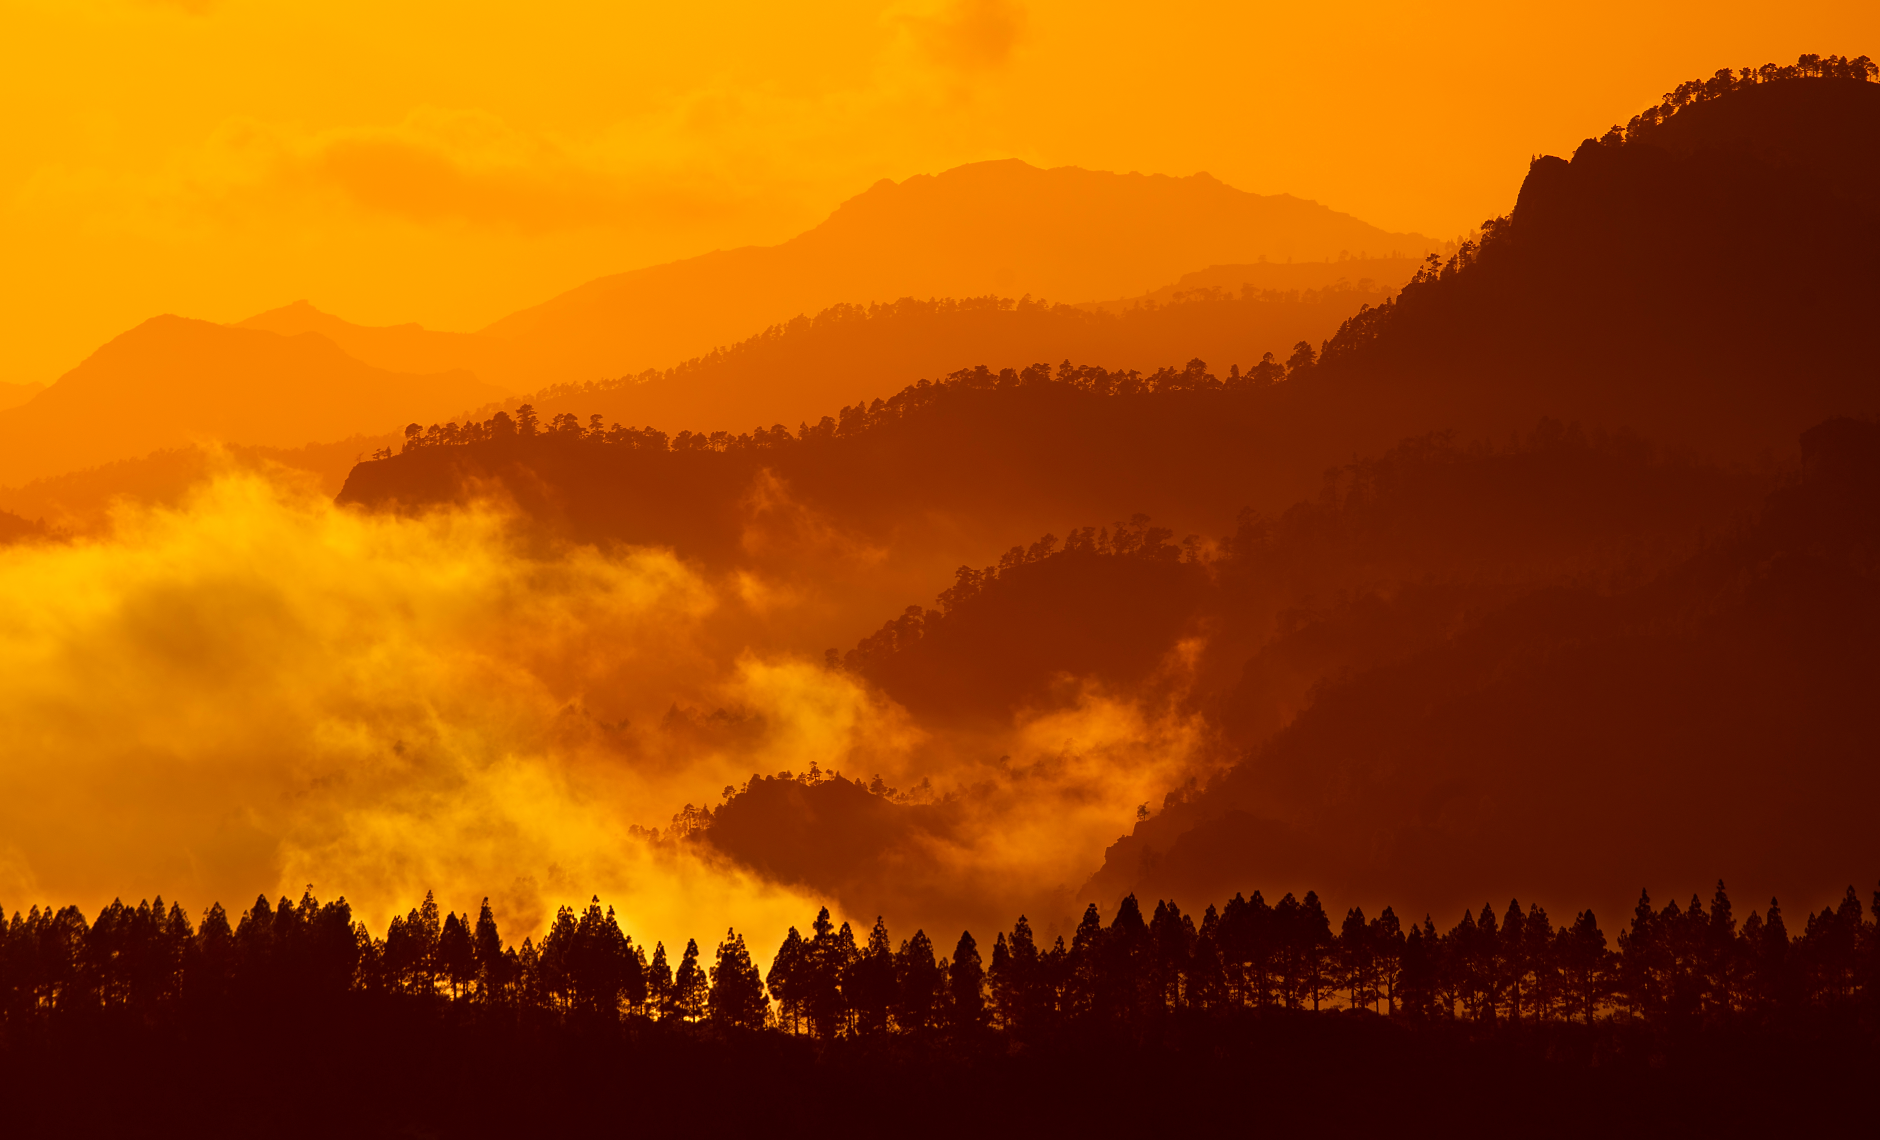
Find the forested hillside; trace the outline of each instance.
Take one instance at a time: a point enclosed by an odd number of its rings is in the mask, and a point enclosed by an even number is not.
[[[1880,403],[1870,331],[1880,283],[1867,268],[1880,254],[1880,86],[1864,58],[1730,72],[1682,85],[1659,107],[1578,147],[1570,161],[1548,155],[1535,159],[1511,214],[1484,223],[1484,237],[1415,278],[1394,302],[1354,318],[1325,349],[1326,372],[1355,393],[1423,413],[1464,431],[1492,430],[1512,415],[1548,413],[1609,425],[1623,423],[1651,438],[1723,455],[1780,447],[1826,414],[1873,412]]]
[[[1867,648],[1880,633],[1880,428],[1869,420],[1825,422],[1804,437],[1805,474],[1771,494],[1755,524],[1719,537],[1678,567],[1631,588],[1562,587],[1530,591],[1413,650],[1329,676],[1300,714],[1202,792],[1176,798],[1112,850],[1089,891],[1099,898],[1127,888],[1205,894],[1243,867],[1341,868],[1334,880],[1388,893],[1414,877],[1452,873],[1492,850],[1497,875],[1544,890],[1568,881],[1612,880],[1624,865],[1652,879],[1688,879],[1706,859],[1797,885],[1834,857],[1858,859],[1870,842],[1864,807],[1880,789],[1868,758],[1879,747],[1865,697],[1880,680]],[[1376,635],[1406,621],[1399,604],[1356,624]],[[1252,662],[1237,698],[1259,693],[1270,649]]]
[[[1218,375],[1200,360],[1146,374],[1074,364],[960,371],[789,429],[667,434],[563,414],[411,428],[403,452],[355,469],[342,500],[410,510],[499,493],[538,531],[564,540],[665,544],[712,567],[785,565],[776,525],[829,529],[888,552],[847,600],[844,622],[883,599],[896,560],[929,570],[954,551],[953,584],[828,658],[935,729],[982,732],[1101,693],[1205,725],[1197,756],[1214,756],[1220,775],[1170,792],[1079,893],[1221,893],[1245,868],[1337,868],[1329,882],[1358,895],[1445,880],[1477,850],[1505,850],[1509,879],[1568,890],[1595,866],[1683,877],[1716,863],[1749,823],[1729,812],[1744,788],[1782,785],[1789,813],[1832,799],[1825,828],[1784,813],[1762,826],[1754,863],[1782,883],[1853,853],[1865,737],[1854,694],[1870,682],[1854,648],[1866,634],[1875,442],[1869,421],[1825,416],[1880,405],[1856,310],[1873,286],[1858,264],[1814,255],[1876,240],[1873,183],[1846,176],[1880,148],[1880,94],[1864,61],[1826,61],[1809,74],[1753,72],[1683,88],[1650,116],[1583,147],[1572,163],[1538,161],[1513,214],[1330,339]],[[946,831],[905,804],[861,805],[827,829],[792,825],[798,799],[743,803],[738,858],[862,906],[887,880],[814,855],[860,827],[891,847],[897,827]],[[938,309],[851,314],[857,327],[937,318]],[[1736,249],[1754,249],[1747,274],[1722,272]]]
[[[936,378],[990,362],[1022,366],[1034,361],[1100,361],[1108,370],[1153,373],[1165,365],[1197,357],[1215,362],[1221,375],[1254,368],[1269,352],[1284,358],[1301,339],[1317,344],[1366,304],[1378,304],[1390,294],[1377,279],[1366,275],[1369,262],[1257,267],[1223,275],[1232,284],[1197,285],[1178,295],[1103,308],[991,296],[836,306],[774,326],[755,336],[679,364],[607,381],[547,388],[530,399],[544,421],[564,413],[679,432],[728,430],[735,434],[752,424],[809,422],[857,397],[866,404],[927,377]],[[1257,287],[1249,281],[1329,278],[1315,287]]]
[[[1549,416],[1733,461],[1792,451],[1798,433],[1829,415],[1876,411],[1876,380],[1863,332],[1877,285],[1862,268],[1880,249],[1880,203],[1872,180],[1845,176],[1880,153],[1880,85],[1849,77],[1781,77],[1732,85],[1651,130],[1590,140],[1571,162],[1537,159],[1511,216],[1487,225],[1483,239],[1417,276],[1392,303],[1366,309],[1320,348],[1274,345],[1236,361],[1174,355],[1154,372],[1077,354],[1052,367],[996,359],[897,395],[833,365],[861,345],[919,344],[975,322],[1085,321],[1056,309],[911,303],[869,313],[845,309],[763,337],[643,385],[710,392],[790,359],[829,369],[831,393],[853,383],[860,400],[812,432],[807,418],[788,433],[800,443],[821,432],[839,446],[781,453],[778,434],[700,420],[664,436],[676,450],[739,453],[735,461],[684,460],[702,470],[681,522],[632,517],[669,469],[668,462],[548,459],[550,449],[458,448],[361,468],[345,493],[349,501],[419,504],[459,498],[472,481],[496,479],[529,510],[553,504],[556,517],[575,536],[725,548],[732,502],[749,491],[742,470],[772,469],[840,520],[986,506],[1007,526],[1144,512],[1183,532],[1224,533],[1241,507],[1275,511],[1313,491],[1324,469],[1435,429],[1500,440]],[[1169,326],[1172,338],[1195,337],[1183,314],[1220,311],[1228,328],[1273,302],[1209,296],[1120,318]],[[543,419],[611,422],[602,390],[558,392]],[[483,438],[441,425],[426,441]],[[1779,135],[1794,142],[1773,149],[1752,140]]]

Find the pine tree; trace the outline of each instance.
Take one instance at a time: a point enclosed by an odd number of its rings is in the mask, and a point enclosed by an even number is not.
[[[485,1001],[496,1001],[505,988],[503,945],[487,896],[482,902],[478,918],[471,939],[480,997]]]
[[[676,1007],[675,982],[662,942],[656,942],[654,954],[647,971],[647,983],[648,1001],[653,1017],[662,1021],[675,1016]]]
[[[895,1001],[896,977],[894,954],[884,920],[878,916],[866,945],[850,968],[850,977],[844,988],[850,995],[859,1030],[864,1033],[875,1034],[886,1032]]]
[[[1559,959],[1563,969],[1567,990],[1572,1000],[1572,1008],[1590,1026],[1597,1009],[1610,990],[1610,956],[1605,935],[1599,928],[1593,912],[1589,909],[1580,913],[1571,928],[1563,928],[1557,937],[1560,947]]]
[[[907,1032],[918,1032],[934,1024],[941,997],[942,978],[930,941],[923,930],[917,930],[913,938],[904,943],[896,955],[895,968],[896,993],[894,1011],[895,1021],[900,1029]]]
[[[797,929],[791,926],[774,959],[766,980],[770,991],[779,1001],[781,1017],[788,1022],[792,1034],[799,1032],[804,1015],[804,978],[806,945]]]
[[[1324,911],[1316,892],[1309,891],[1300,908],[1301,944],[1304,957],[1305,982],[1314,1011],[1320,1008],[1321,999],[1332,987],[1335,971],[1330,969],[1334,944],[1328,916]]]
[[[1070,949],[1067,973],[1067,1002],[1072,1013],[1079,1015],[1092,1014],[1098,1007],[1098,995],[1103,969],[1102,943],[1104,930],[1096,904],[1090,903],[1074,932]]]
[[[579,986],[578,958],[579,924],[572,907],[559,906],[556,915],[538,950],[537,977],[546,998],[558,1008],[565,1010],[575,1008]]]
[[[1397,1011],[1398,995],[1402,969],[1405,937],[1398,919],[1391,907],[1386,906],[1380,916],[1371,923],[1370,939],[1376,959],[1377,978],[1388,1015],[1394,1017]]]
[[[475,946],[465,923],[461,922],[454,911],[447,916],[440,933],[438,956],[441,971],[450,987],[452,999],[460,998],[475,976]]]
[[[711,986],[708,1007],[711,1020],[720,1030],[755,1031],[764,1028],[769,1012],[769,1003],[765,995],[763,983],[741,936],[728,928],[725,939],[717,947],[716,960],[710,971]]]
[[[975,941],[969,932],[962,932],[948,969],[948,990],[950,1025],[956,1033],[969,1034],[984,1028],[987,1022],[985,999],[985,974],[982,961]]]
[[[1498,952],[1502,992],[1506,998],[1510,1021],[1518,1024],[1522,1017],[1524,1002],[1528,997],[1527,983],[1529,967],[1525,916],[1517,899],[1511,899],[1503,921]]]
[[[1373,976],[1374,958],[1370,927],[1361,908],[1354,907],[1348,910],[1339,933],[1337,947],[1341,977],[1349,993],[1351,1008],[1374,1008],[1376,1001],[1376,987]]]
[[[681,963],[674,977],[674,1007],[683,1021],[694,1022],[701,1020],[707,1012],[708,988],[708,979],[704,970],[699,963],[699,949],[694,939],[689,939]]]

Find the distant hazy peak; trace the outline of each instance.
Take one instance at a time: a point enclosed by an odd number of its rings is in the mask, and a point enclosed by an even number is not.
[[[838,206],[818,225],[778,245],[741,247],[594,279],[541,304],[506,317],[483,330],[528,357],[534,382],[586,382],[619,376],[709,352],[774,324],[841,304],[889,303],[904,298],[1022,296],[1070,302],[1139,295],[1204,266],[1350,258],[1418,258],[1443,246],[1420,234],[1391,233],[1314,202],[1287,195],[1259,195],[1232,188],[1206,172],[1181,176],[1098,171],[1069,166],[1043,169],[1017,159],[1000,159],[894,180],[883,179]]]
[[[318,309],[304,298],[286,305],[260,313],[232,324],[232,327],[273,332],[283,335],[297,335],[304,332],[317,332],[328,334],[341,330],[389,329],[419,331],[423,328],[414,322],[385,326],[369,326],[357,324]]]

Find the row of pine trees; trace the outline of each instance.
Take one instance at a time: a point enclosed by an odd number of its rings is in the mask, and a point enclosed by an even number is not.
[[[995,937],[988,956],[968,931],[943,958],[923,930],[896,946],[879,918],[864,941],[822,909],[806,937],[792,927],[763,977],[739,934],[728,930],[709,965],[691,940],[674,968],[663,944],[637,946],[597,898],[580,910],[563,906],[543,938],[506,947],[486,899],[478,915],[443,914],[431,896],[374,939],[344,901],[262,899],[234,921],[218,903],[195,926],[179,905],[111,903],[90,923],[78,908],[33,908],[0,927],[0,1017],[13,1024],[100,1009],[222,1008],[232,1003],[329,999],[352,992],[580,1017],[706,1024],[728,1031],[770,1028],[824,1039],[897,1033],[1002,1031],[1022,1040],[1080,1024],[1147,1026],[1178,1012],[1261,1008],[1366,1011],[1410,1022],[1466,1020],[1485,1025],[1610,1019],[1755,1024],[1811,1010],[1880,1019],[1880,890],[1870,918],[1853,889],[1792,936],[1777,902],[1739,922],[1721,881],[1707,910],[1700,899],[1656,909],[1644,893],[1614,948],[1589,910],[1556,928],[1542,907],[1511,901],[1499,916],[1489,904],[1440,933],[1429,918],[1404,926],[1389,907],[1373,919],[1354,907],[1335,926],[1315,892],[1269,905],[1259,892],[1207,908],[1198,923],[1171,901],[1159,902],[1148,918],[1130,895],[1107,926],[1093,903],[1069,938],[1042,948],[1025,918]]]

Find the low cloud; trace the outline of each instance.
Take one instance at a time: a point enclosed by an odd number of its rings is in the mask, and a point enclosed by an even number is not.
[[[455,509],[416,517],[361,513],[256,473],[228,472],[198,487],[180,508],[120,508],[108,534],[0,548],[0,675],[0,895],[7,908],[163,895],[194,910],[315,888],[322,898],[344,894],[375,930],[433,889],[447,909],[473,908],[487,894],[512,938],[541,931],[557,906],[601,894],[636,938],[672,941],[737,926],[762,946],[827,902],[863,922],[885,909],[904,923],[1002,918],[1008,906],[1031,907],[1040,923],[1071,915],[1074,891],[1129,822],[1134,807],[1198,770],[1208,752],[1199,723],[1088,688],[1066,708],[1020,716],[1006,729],[967,733],[922,724],[845,672],[762,645],[767,618],[749,569],[716,582],[664,550],[538,549],[496,508]],[[812,770],[881,777],[944,808],[948,827],[935,843],[910,836],[905,881],[859,867],[844,886],[772,880],[670,826],[683,807],[704,808],[753,774]]]

